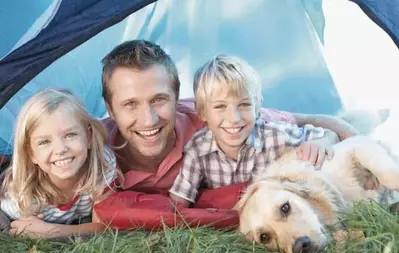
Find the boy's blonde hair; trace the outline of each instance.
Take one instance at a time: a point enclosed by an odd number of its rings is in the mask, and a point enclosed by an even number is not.
[[[262,99],[261,82],[258,73],[245,61],[237,57],[220,54],[213,59],[205,63],[196,73],[194,79],[194,89],[196,109],[199,116],[203,118],[204,114],[205,105],[208,99],[216,92],[225,92],[226,95],[239,96],[242,94],[248,95],[252,101],[255,107],[255,111],[256,115],[259,115]]]
[[[20,209],[23,213],[33,214],[38,212],[49,205],[62,202],[67,201],[66,196],[55,187],[51,182],[47,174],[31,161],[30,154],[31,152],[30,139],[31,134],[39,124],[42,124],[43,120],[55,111],[62,106],[76,115],[87,130],[90,141],[90,148],[88,152],[88,168],[78,185],[80,185],[76,191],[77,195],[88,191],[93,199],[101,195],[105,187],[104,182],[104,171],[110,165],[105,161],[104,154],[104,146],[107,140],[107,132],[100,122],[91,117],[76,97],[66,90],[56,89],[47,89],[39,92],[29,99],[22,108],[16,120],[12,162],[6,172],[2,190],[3,196],[6,192],[9,197],[17,201]]]

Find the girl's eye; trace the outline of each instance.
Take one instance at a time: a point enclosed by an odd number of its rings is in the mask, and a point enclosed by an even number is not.
[[[76,133],[70,133],[66,135],[66,138],[71,138],[77,135]]]
[[[38,146],[42,146],[48,144],[49,142],[49,140],[44,140],[39,142],[38,141]]]

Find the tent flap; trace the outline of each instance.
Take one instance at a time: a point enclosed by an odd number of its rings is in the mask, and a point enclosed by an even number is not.
[[[11,53],[0,62],[0,108],[2,108],[13,95],[22,87],[39,73],[53,62],[70,51],[94,36],[103,30],[121,21],[130,14],[157,0],[117,0],[119,1],[105,0],[77,1],[73,0],[64,0],[54,18],[45,29],[44,29],[33,39]]]
[[[395,0],[349,0],[354,2],[362,9],[365,14],[379,26],[390,36],[399,49],[399,1]]]

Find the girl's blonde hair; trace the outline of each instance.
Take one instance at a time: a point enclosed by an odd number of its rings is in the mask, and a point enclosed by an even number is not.
[[[262,102],[261,82],[258,73],[245,61],[237,57],[220,54],[213,59],[207,62],[201,67],[197,71],[194,78],[194,89],[196,110],[200,117],[203,117],[205,106],[207,99],[217,92],[221,91],[233,96],[241,96],[241,94],[248,95],[254,104],[256,116],[259,114]]]
[[[11,164],[5,173],[5,178],[3,183],[2,194],[7,193],[7,196],[17,201],[20,211],[27,213],[36,213],[51,204],[61,203],[67,201],[66,196],[55,187],[50,180],[47,174],[31,161],[30,154],[31,150],[30,141],[30,137],[32,133],[39,124],[61,106],[74,113],[87,130],[90,141],[90,147],[86,163],[89,167],[81,179],[76,190],[76,195],[86,192],[90,192],[93,199],[102,194],[105,186],[104,179],[104,171],[110,165],[105,161],[104,152],[104,147],[107,140],[107,134],[106,130],[101,123],[90,116],[80,101],[67,90],[57,89],[47,89],[39,92],[29,99],[22,108],[16,120],[13,153]]]

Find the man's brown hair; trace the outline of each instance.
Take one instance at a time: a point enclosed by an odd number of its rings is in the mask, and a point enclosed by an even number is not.
[[[126,67],[141,71],[141,70],[145,70],[155,65],[160,65],[165,67],[169,75],[172,87],[175,93],[176,100],[178,100],[179,96],[180,83],[178,75],[177,69],[170,56],[163,51],[160,46],[149,41],[143,40],[132,40],[123,43],[114,48],[108,55],[106,55],[102,61],[103,66],[102,75],[102,95],[105,101],[111,106],[112,95],[108,86],[109,82],[114,70],[118,67]]]

